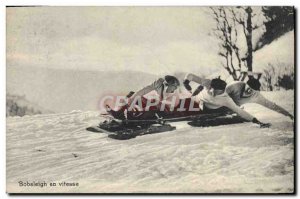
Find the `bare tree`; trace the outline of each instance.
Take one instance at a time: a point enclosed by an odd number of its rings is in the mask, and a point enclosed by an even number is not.
[[[225,59],[225,63],[222,63],[223,66],[236,81],[239,78],[237,73],[241,70],[241,61],[239,52],[239,48],[237,46],[237,31],[235,21],[231,20],[228,16],[228,11],[226,8],[222,7],[215,8],[211,7],[214,17],[215,22],[216,20],[216,27],[213,32],[215,36],[219,39],[220,43],[219,45],[220,49],[218,54]],[[236,68],[234,62],[236,58],[238,63]]]
[[[280,90],[282,88],[287,90],[290,89],[294,89],[295,77],[294,70],[294,66],[292,65],[277,61],[273,64],[269,63],[267,67],[264,70],[263,78],[262,78],[264,86],[263,86],[265,90],[272,91],[276,89],[276,90]]]
[[[275,85],[277,81],[277,78],[275,68],[272,64],[268,64],[268,67],[265,69],[264,70],[263,80],[264,80],[266,90],[269,91],[273,91]]]
[[[220,42],[220,50],[218,54],[226,59],[225,63],[226,64],[222,63],[224,67],[235,80],[244,80],[246,74],[242,72],[242,67],[246,68],[248,72],[252,72],[253,68],[253,31],[263,26],[263,24],[260,20],[256,20],[253,23],[253,19],[261,17],[258,13],[253,12],[253,10],[250,6],[242,7],[211,7],[213,17],[216,23],[216,27],[213,31],[214,34]],[[244,38],[244,43],[246,44],[246,48],[242,49],[244,48],[243,41],[239,41],[239,38]],[[241,52],[243,49],[245,52],[242,56]],[[247,74],[250,76],[252,73]]]

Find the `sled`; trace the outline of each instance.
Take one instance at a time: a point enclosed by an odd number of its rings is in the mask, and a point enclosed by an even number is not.
[[[172,131],[176,129],[176,127],[172,126],[169,124],[151,124],[152,125],[133,126],[135,127],[131,128],[127,126],[124,128],[119,130],[114,133],[109,134],[108,137],[111,138],[121,140],[125,140],[134,138],[138,136],[149,134],[152,134],[166,132]]]
[[[126,107],[122,107],[122,110],[117,113],[107,106],[107,114],[102,114],[102,117],[106,118],[105,122],[101,122],[98,126],[86,128],[89,131],[101,133],[105,133],[109,134],[108,137],[115,139],[124,140],[134,138],[138,136],[149,134],[159,133],[168,131],[172,131],[177,128],[171,125],[172,122],[183,121],[187,121],[190,126],[200,127],[218,125],[222,125],[224,122],[229,123],[233,121],[237,123],[242,121],[237,117],[229,117],[234,113],[226,108],[222,108],[214,110],[208,110],[208,109],[197,111],[179,111],[178,107],[171,111],[161,111],[153,108],[148,111],[127,111]],[[185,107],[189,107],[191,102],[191,98],[187,98],[184,102]],[[194,103],[194,108],[199,106],[200,104]],[[124,115],[122,114],[124,109]]]
[[[228,121],[232,118],[239,118],[237,117],[233,117],[231,113],[225,112],[215,112],[217,113],[205,114],[201,114],[182,117],[166,118],[157,117],[157,119],[151,119],[145,120],[147,119],[129,120],[119,120],[109,115],[103,115],[107,119],[103,122],[102,122],[97,126],[92,127],[88,127],[86,130],[93,132],[100,133],[105,133],[109,135],[107,137],[120,140],[125,140],[148,134],[162,133],[163,132],[172,131],[176,129],[176,127],[172,126],[172,122],[185,121],[189,121],[190,126],[204,126],[207,121],[206,126],[214,125],[210,122],[214,122],[214,124],[220,123],[223,124],[221,120],[227,119]],[[238,122],[235,120],[236,124]]]
[[[118,111],[113,110],[109,105],[106,105],[106,112],[108,113],[101,116],[107,117],[110,116],[115,119],[128,121],[132,122],[137,121],[148,121],[152,120],[156,121],[162,118],[166,121],[179,121],[189,119],[196,117],[203,117],[210,116],[214,117],[216,115],[222,115],[232,113],[234,113],[226,107],[222,107],[217,109],[210,109],[204,108],[204,110],[199,110],[199,104],[190,98],[180,99],[178,105],[171,110],[167,108],[160,110],[159,106],[151,106],[146,108],[146,106],[148,99],[142,97],[142,107],[139,108],[142,110],[129,110],[128,104],[120,107]]]
[[[248,121],[235,114],[230,114],[226,115],[220,116],[213,118],[207,118],[204,120],[199,118],[192,121],[188,122],[189,125],[195,127],[209,127],[216,126],[233,124],[237,124],[241,123],[248,122]]]
[[[176,129],[177,128],[170,125],[171,124],[166,124],[158,123],[154,121],[144,121],[132,122],[128,122],[113,120],[105,120],[105,121],[101,123],[97,126],[89,127],[86,130],[93,132],[100,133],[107,133],[109,138],[111,138],[121,140],[125,140],[134,138],[138,136],[149,134],[159,133],[168,131],[172,131]]]

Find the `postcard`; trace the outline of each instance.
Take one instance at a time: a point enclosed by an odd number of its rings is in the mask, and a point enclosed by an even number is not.
[[[128,194],[290,194],[295,193],[295,70],[295,7],[281,6],[215,6],[211,7],[191,6],[140,6],[134,7],[82,6],[6,6],[6,191],[10,194],[39,193]]]

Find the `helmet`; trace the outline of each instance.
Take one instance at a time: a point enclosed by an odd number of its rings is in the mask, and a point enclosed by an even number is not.
[[[175,76],[167,75],[165,77],[165,82],[166,80],[167,84],[176,86],[180,86],[180,82],[179,81]]]
[[[211,80],[211,85],[210,83],[211,88],[212,88],[216,90],[225,90],[227,83],[223,80],[220,79],[220,77],[216,78]]]
[[[261,85],[261,84],[258,79],[256,79],[253,77],[249,77],[249,81],[248,79],[247,84],[254,90],[258,90],[259,92]]]

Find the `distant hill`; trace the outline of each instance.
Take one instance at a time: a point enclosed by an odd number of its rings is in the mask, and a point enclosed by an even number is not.
[[[116,94],[125,95],[132,90],[134,91],[146,85],[151,83],[158,77],[151,74],[140,72],[131,71],[109,72],[71,70],[51,69],[32,67],[25,67],[7,66],[7,92],[19,95],[26,95],[27,100],[36,102],[45,109],[57,112],[67,112],[73,110],[97,110],[98,102],[103,94]]]
[[[9,94],[7,94],[6,97],[6,116],[18,116],[31,115],[40,114],[51,113],[51,111],[46,110],[43,108],[33,103],[28,101],[25,97],[26,96],[21,96]]]

